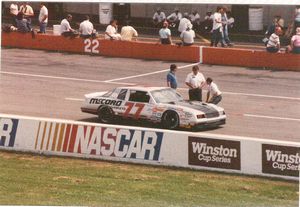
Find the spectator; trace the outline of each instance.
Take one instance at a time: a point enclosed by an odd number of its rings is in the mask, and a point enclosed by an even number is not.
[[[192,25],[190,20],[188,19],[189,17],[188,13],[184,13],[183,19],[182,17],[180,21],[179,20],[178,32],[183,33],[181,32],[186,31],[188,25]]]
[[[40,29],[39,33],[46,33],[46,29],[48,21],[48,10],[45,5],[44,3],[40,3],[40,8],[39,19]]]
[[[233,46],[233,45],[230,40],[229,38],[228,31],[228,18],[226,13],[227,9],[227,8],[224,7],[222,13],[221,12],[222,18],[221,16],[222,22],[222,39],[223,45],[227,44],[227,46]]]
[[[121,40],[121,35],[117,33],[118,28],[117,21],[118,20],[111,20],[110,25],[107,26],[105,33],[105,39],[117,40]]]
[[[161,44],[172,44],[171,36],[171,32],[169,28],[168,27],[168,22],[165,21],[163,24],[163,26],[159,31],[160,40]]]
[[[16,23],[18,12],[18,4],[14,2],[10,5],[10,12],[11,18],[11,22],[14,27],[17,27],[17,21]]]
[[[276,17],[275,15],[271,25],[269,25],[267,30],[265,34],[268,38],[270,36],[275,32],[275,28],[278,26],[281,26],[279,25],[279,21],[281,18],[280,16],[276,15]]]
[[[34,15],[33,9],[32,8],[27,2],[23,2],[23,3],[20,7],[19,13],[20,12],[22,12],[24,16],[25,19],[27,19],[27,25],[28,25],[31,31],[31,17],[35,16]]]
[[[82,22],[81,22],[79,27],[80,37],[85,38],[95,37],[96,35],[96,30],[95,32],[93,24],[90,22],[90,18],[89,15],[86,15],[85,18],[86,19]]]
[[[194,10],[190,15],[190,17],[189,15],[192,24],[194,28],[194,30],[199,29],[200,25],[200,16],[198,12],[196,11],[198,10]]]
[[[70,14],[68,14],[65,19],[64,18],[61,22],[61,35],[66,37],[71,36],[71,37],[75,35],[75,30],[71,28],[70,23],[72,20],[72,15]]]
[[[293,31],[297,30],[295,29],[299,27],[300,27],[300,5],[299,5],[297,6],[296,7],[295,11],[294,26],[294,30]]]
[[[290,51],[295,54],[300,54],[300,27],[297,27],[296,30],[296,34],[293,36],[292,36],[289,48]]]
[[[219,90],[217,85],[214,83],[212,79],[208,77],[206,80],[206,83],[208,87],[207,98],[206,97],[206,102],[211,103],[216,105],[217,104],[222,100],[222,95],[220,94],[222,94],[220,90]]]
[[[284,27],[284,19],[279,15],[275,16],[277,17],[277,26],[280,26],[283,31]]]
[[[177,65],[173,64],[170,65],[170,70],[168,74],[167,75],[167,86],[171,88],[176,90],[178,86],[177,81],[176,75],[175,74],[177,70]]]
[[[211,42],[211,46],[213,46],[217,47],[217,46],[220,40],[222,45],[222,47],[225,47],[224,43],[221,40],[222,40],[222,17],[221,13],[223,12],[223,8],[221,7],[217,7],[217,9],[213,16],[213,24],[212,33]]]
[[[21,12],[19,12],[17,16],[17,21],[16,19],[17,27],[17,31],[22,33],[26,33],[31,31],[31,29],[28,24],[28,20],[25,18],[23,13]]]
[[[213,19],[214,15],[213,17],[212,12],[208,11],[210,12],[207,12],[205,17],[204,20],[203,24],[204,28],[205,31],[210,32],[212,29],[213,23]]]
[[[123,26],[121,30],[121,40],[126,41],[132,41],[133,36],[135,39],[135,41],[138,35],[137,31],[131,26],[130,27],[129,22],[127,19],[126,24],[126,26]]]
[[[195,34],[194,30],[191,29],[191,25],[188,25],[187,29],[186,30],[182,32],[180,36],[182,40],[183,46],[189,46],[193,45],[195,36]]]
[[[162,26],[163,22],[166,20],[166,16],[164,12],[162,12],[160,8],[157,8],[157,9],[153,16],[153,24],[156,26]]]
[[[182,18],[182,14],[180,13],[178,8],[175,8],[173,13],[168,16],[167,19],[170,24],[171,27],[176,27],[179,23],[179,22]]]
[[[267,44],[266,50],[271,53],[277,53],[279,51],[280,47],[280,42],[279,35],[283,34],[282,33],[282,31],[281,27],[277,26],[275,29],[275,31],[270,37]]]
[[[189,100],[194,101],[202,101],[202,88],[205,84],[205,79],[202,73],[199,72],[199,67],[197,66],[193,66],[192,71],[192,72],[188,74],[185,82],[186,84],[189,88]]]
[[[234,26],[234,24],[235,20],[233,16],[232,18],[231,11],[228,11],[226,12],[228,20],[227,21],[227,26],[228,30],[231,30]]]

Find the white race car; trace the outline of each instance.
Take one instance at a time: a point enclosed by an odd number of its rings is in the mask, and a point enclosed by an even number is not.
[[[107,92],[98,92],[85,95],[85,101],[84,106],[80,108],[82,112],[98,115],[100,122],[105,123],[114,123],[117,117],[128,118],[139,120],[146,120],[155,123],[161,123],[162,128],[173,129],[183,127],[190,128],[200,126],[207,126],[211,125],[216,126],[225,124],[226,118],[224,109],[213,104],[209,104],[197,101],[189,101],[183,100],[182,96],[172,89],[164,87],[118,87],[111,91]]]

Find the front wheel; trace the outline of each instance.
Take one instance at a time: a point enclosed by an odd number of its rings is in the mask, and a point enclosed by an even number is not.
[[[162,117],[161,123],[162,123],[163,128],[170,129],[174,129],[178,128],[179,124],[179,118],[178,114],[174,111],[168,111],[164,113]]]
[[[114,113],[112,109],[110,107],[104,106],[105,107],[101,107],[98,111],[98,117],[100,121],[100,122],[108,124],[108,123],[112,123],[114,119]]]

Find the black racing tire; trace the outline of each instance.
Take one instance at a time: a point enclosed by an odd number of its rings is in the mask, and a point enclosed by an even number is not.
[[[175,129],[179,127],[179,118],[178,114],[174,111],[166,111],[162,116],[161,123],[163,128],[168,129]]]
[[[115,119],[115,115],[111,107],[105,106],[103,106],[98,109],[98,117],[100,122],[103,123],[108,124],[113,123]]]

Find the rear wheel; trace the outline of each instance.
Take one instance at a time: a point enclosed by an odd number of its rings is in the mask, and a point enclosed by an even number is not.
[[[105,123],[111,123],[113,122],[115,117],[113,116],[115,116],[113,111],[110,107],[106,106],[101,107],[98,111],[98,117],[100,121],[100,122]]]
[[[167,111],[163,114],[162,119],[161,121],[163,128],[170,129],[174,129],[178,128],[179,124],[179,118],[178,114],[174,111]]]

